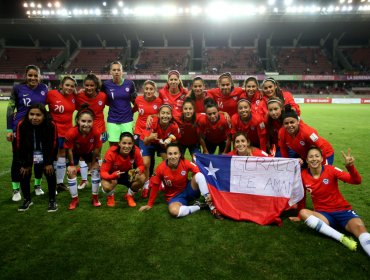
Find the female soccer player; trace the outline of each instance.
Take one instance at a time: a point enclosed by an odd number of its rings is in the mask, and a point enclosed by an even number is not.
[[[190,162],[182,157],[179,146],[177,144],[171,143],[166,147],[167,160],[162,162],[157,168],[153,177],[151,177],[150,182],[151,191],[149,200],[147,205],[140,207],[139,212],[150,210],[153,206],[159,190],[162,188],[161,186],[163,183],[163,189],[169,212],[171,216],[179,218],[193,213],[200,210],[202,206],[198,203],[189,206],[189,202],[199,198],[201,193],[215,218],[219,219],[223,219],[222,215],[218,211],[213,204],[204,175],[200,173],[199,169],[195,164]],[[189,182],[188,175],[189,171],[193,174],[192,178]]]
[[[195,112],[198,113],[204,113],[205,111],[204,102],[207,97],[207,93],[205,89],[205,83],[203,79],[198,76],[193,79],[190,94],[189,92],[189,97],[193,99],[195,103]]]
[[[262,94],[259,90],[259,85],[257,79],[254,77],[248,77],[244,82],[244,87],[246,94],[246,98],[251,104],[251,109],[253,113],[257,113],[261,115],[263,117],[267,114],[266,107],[265,99],[263,99],[263,95]]]
[[[192,98],[187,97],[183,104],[183,111],[180,118],[177,122],[179,127],[181,136],[178,142],[182,155],[185,155],[186,150],[189,149],[192,159],[195,153],[200,153],[199,137],[197,121],[199,120],[201,114],[196,114],[195,109],[195,104]]]
[[[30,188],[30,183],[32,172],[32,165],[38,165],[43,172],[47,180],[49,197],[48,212],[54,212],[58,209],[55,200],[56,179],[53,166],[53,162],[57,152],[57,130],[56,126],[51,119],[43,104],[37,103],[31,105],[24,119],[20,121],[17,127],[17,160],[20,165],[20,184],[24,198],[22,205],[18,209],[18,211],[27,211],[33,203],[31,199]]]
[[[147,128],[146,124],[148,117],[156,116],[162,104],[162,100],[160,98],[156,97],[157,89],[156,83],[150,80],[146,80],[143,85],[143,89],[144,93],[142,96],[138,96],[135,100],[135,105],[133,111],[138,113],[138,117],[136,121],[134,133],[135,140],[138,147],[143,147],[145,143],[139,143],[144,141],[139,138],[143,135]],[[144,185],[143,190],[141,194],[142,198],[148,198],[149,177],[153,173],[154,165],[154,154],[152,153],[150,157],[148,156],[143,157],[145,168],[145,172],[147,179]]]
[[[235,133],[233,142],[234,150],[228,153],[228,155],[248,156],[263,157],[268,157],[269,155],[265,152],[255,147],[251,146],[250,140],[247,137],[246,133],[241,131]]]
[[[198,126],[198,133],[200,138],[199,140],[204,154],[214,154],[217,148],[219,148],[219,154],[224,154],[228,152],[230,148],[231,144],[230,135],[230,131],[231,126],[225,118],[223,114],[220,114],[216,103],[212,100],[206,100],[205,103],[206,112],[205,110],[206,115],[201,115],[197,122]]]
[[[98,197],[100,178],[99,169],[100,153],[102,145],[101,134],[94,126],[94,119],[95,115],[92,110],[83,106],[78,112],[75,118],[76,125],[68,131],[65,137],[64,147],[67,151],[68,165],[67,170],[69,190],[72,198],[69,206],[69,210],[74,210],[79,205],[78,190],[84,188],[87,184],[87,171],[88,167],[87,164],[91,164],[92,198],[92,205],[98,208],[101,204],[98,199]],[[77,186],[77,171],[76,164],[79,164],[81,173],[81,182],[79,186]]]
[[[284,101],[284,105],[290,104],[291,108],[297,112],[298,116],[300,116],[300,108],[298,104],[295,101],[291,93],[287,91],[282,91],[278,85],[278,82],[274,79],[270,77],[263,80],[262,85],[261,85],[264,96],[267,105],[268,98],[277,97]]]
[[[101,86],[101,82],[99,78],[94,74],[88,74],[83,81],[83,90],[78,93],[75,98],[76,102],[76,109],[79,110],[86,104],[94,113],[94,126],[101,135],[101,139],[104,144],[108,140],[107,137],[106,126],[104,118],[104,107],[105,109],[107,95],[104,92],[100,91]]]
[[[123,79],[123,70],[122,65],[119,61],[115,61],[110,64],[110,73],[113,79],[104,82],[102,90],[106,93],[109,106],[107,125],[108,139],[110,146],[117,145],[121,132],[133,132],[133,112],[131,106],[134,102],[136,97],[136,91],[134,83],[131,80]]]
[[[143,185],[145,181],[144,164],[139,148],[134,145],[134,138],[132,134],[128,132],[123,132],[120,136],[118,146],[112,146],[106,153],[101,168],[101,183],[103,191],[107,194],[107,207],[114,207],[115,203],[114,194],[117,184],[121,184],[128,187],[128,191],[124,198],[130,207],[135,207],[136,203],[133,196]]]
[[[267,105],[268,113],[265,120],[267,133],[267,151],[272,155],[276,157],[281,157],[280,148],[278,142],[278,134],[283,122],[282,115],[284,111],[284,107],[283,102],[280,98],[272,97],[267,101]]]
[[[239,87],[235,87],[233,81],[232,77],[230,73],[224,73],[219,76],[217,83],[218,88],[207,90],[207,95],[215,101],[219,109],[220,110],[227,113],[230,117],[237,113],[237,102],[242,98],[247,98],[243,89]]]
[[[321,150],[316,147],[312,147],[308,150],[307,159],[308,169],[302,170],[302,179],[305,189],[310,192],[313,204],[314,210],[302,209],[299,212],[299,218],[290,218],[294,221],[303,220],[307,226],[342,243],[351,250],[356,251],[357,243],[340,232],[338,232],[335,228],[348,231],[358,238],[363,249],[370,257],[370,234],[368,233],[364,223],[351,206],[343,197],[338,188],[338,180],[351,184],[361,184],[361,177],[356,169],[354,165],[354,158],[348,148],[348,154],[342,153],[348,173],[332,166],[327,165],[323,165],[324,159]]]
[[[143,158],[148,157],[144,160],[149,160],[150,156],[156,152],[164,159],[166,158],[166,154],[165,150],[167,145],[172,142],[177,141],[180,137],[180,133],[179,128],[177,124],[173,119],[172,112],[172,107],[167,104],[163,104],[159,110],[159,116],[154,118],[152,123],[150,127],[141,135],[141,144],[140,148],[142,152]]]
[[[324,158],[328,164],[332,165],[334,161],[334,150],[330,143],[326,140],[318,135],[317,131],[300,120],[296,111],[292,109],[289,105],[285,105],[285,111],[282,118],[283,120],[283,127],[279,131],[279,145],[281,152],[282,157],[290,158],[295,157],[299,157],[302,159],[300,161],[302,165],[307,158],[307,153],[310,147],[314,145],[321,149],[323,153]],[[287,149],[290,149],[298,155],[292,157],[292,153]]]
[[[248,100],[244,99],[240,99],[237,104],[237,109],[238,113],[233,115],[231,119],[231,134],[233,135],[239,131],[244,131],[247,135],[248,138],[253,146],[257,147],[266,152],[266,132],[264,120],[262,118],[259,114],[251,112],[251,104]]]
[[[16,129],[19,121],[25,117],[28,110],[31,105],[40,103],[41,104],[46,104],[46,99],[48,91],[48,87],[44,84],[40,82],[41,78],[40,68],[34,65],[30,65],[26,67],[25,76],[25,80],[21,83],[14,86],[10,98],[7,109],[7,132],[6,137],[7,141],[12,142],[13,158],[11,168],[11,174],[13,194],[12,199],[14,201],[21,201],[20,186],[20,173],[19,175],[20,165],[14,160],[17,156],[16,143]],[[39,170],[37,165],[34,166],[35,178],[34,188],[36,196],[44,194],[41,188],[41,179],[43,170]]]
[[[173,109],[173,117],[178,118],[181,114],[182,110],[183,102],[185,98],[188,93],[187,89],[184,87],[180,78],[180,73],[176,70],[172,70],[168,72],[168,77],[167,84],[163,88],[159,90],[159,98],[162,99],[163,103],[171,105]]]

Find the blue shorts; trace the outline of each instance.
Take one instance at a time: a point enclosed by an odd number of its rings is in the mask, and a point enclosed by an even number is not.
[[[186,152],[187,148],[192,156],[194,154],[197,153],[202,153],[200,152],[200,148],[199,144],[189,145],[183,145],[179,144],[181,152],[182,155],[184,156]]]
[[[205,139],[206,146],[209,154],[214,154],[218,146],[219,148],[218,154],[222,154],[225,149],[226,145],[226,142],[224,141],[220,143],[216,144],[215,144],[208,142],[207,143],[207,139]]]
[[[65,139],[64,137],[58,137],[57,140],[57,145],[58,149],[64,149],[64,145]]]
[[[185,189],[180,193],[174,197],[167,203],[168,205],[172,203],[177,202],[181,203],[183,205],[188,205],[188,203],[197,199],[200,197],[200,191],[198,190],[194,190],[191,185],[191,181],[190,180],[187,184]]]
[[[166,153],[165,149],[162,148],[159,144],[155,144],[145,145],[143,140],[139,139],[139,146],[141,153],[142,156],[154,156],[155,154],[155,152],[157,152],[157,156],[161,156],[162,153]]]
[[[327,212],[317,211],[317,212],[323,215],[329,221],[329,225],[334,228],[336,228],[340,227],[344,229],[347,224],[351,219],[356,218],[360,218],[360,216],[353,210],[345,210],[341,211],[331,212]]]
[[[74,165],[78,165],[80,160],[81,157],[86,163],[91,163],[92,161],[93,153],[79,155],[74,153],[73,156]]]

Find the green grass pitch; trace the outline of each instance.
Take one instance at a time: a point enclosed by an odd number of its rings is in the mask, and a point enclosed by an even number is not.
[[[283,226],[261,226],[251,223],[228,220],[220,221],[214,219],[207,210],[181,219],[170,218],[161,194],[153,209],[145,213],[140,213],[137,208],[129,208],[122,198],[127,189],[119,186],[116,195],[117,208],[110,209],[105,206],[105,199],[100,195],[103,206],[95,210],[91,205],[89,188],[80,191],[80,206],[74,211],[67,210],[70,199],[69,193],[64,192],[57,196],[59,211],[47,214],[47,196],[34,198],[34,204],[29,211],[22,213],[16,212],[19,204],[11,201],[10,169],[11,159],[11,144],[5,140],[5,116],[7,102],[0,102],[1,127],[0,148],[0,279],[270,279],[370,279],[370,259],[360,247],[355,253],[333,240],[318,234],[301,223],[290,222],[287,216],[283,216]],[[340,185],[342,192],[370,229],[370,174],[369,152],[370,142],[370,105],[309,105],[301,105],[302,117],[306,123],[318,130],[319,134],[331,142],[335,150],[335,165],[343,169],[343,162],[340,151],[351,147],[359,171],[363,179],[362,186]],[[144,205],[145,201],[137,198],[138,206]]]

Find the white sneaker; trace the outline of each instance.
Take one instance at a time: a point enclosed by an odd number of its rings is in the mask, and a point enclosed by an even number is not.
[[[81,182],[78,186],[78,190],[82,190],[83,189],[88,185],[88,181],[86,180],[81,180]]]
[[[16,202],[21,200],[21,195],[19,189],[15,189],[14,191],[13,189],[13,193],[12,200]]]
[[[43,190],[42,190],[40,185],[36,185],[34,188],[36,196],[44,195],[44,194]]]

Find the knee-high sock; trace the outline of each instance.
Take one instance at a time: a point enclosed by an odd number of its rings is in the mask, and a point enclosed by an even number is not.
[[[66,171],[66,159],[63,157],[59,157],[57,161],[56,178],[57,176],[57,184],[63,183]]]
[[[99,170],[95,169],[94,168],[91,172],[92,191],[92,194],[98,194],[99,192],[99,186],[100,180],[101,182]]]
[[[79,161],[80,171],[82,181],[83,180],[87,180],[88,174],[88,166],[85,161]]]
[[[366,253],[370,256],[370,234],[368,232],[364,232],[366,233],[362,233],[359,237],[359,240],[362,247]]]
[[[77,177],[76,177],[72,179],[68,178],[68,184],[70,193],[72,198],[77,197],[78,195],[77,181]]]
[[[179,218],[180,217],[186,216],[200,210],[200,207],[198,206],[192,205],[194,206],[186,206],[182,205],[181,207],[180,205],[179,213],[177,217]]]
[[[317,231],[338,241],[341,241],[343,234],[339,232],[325,223],[320,219],[315,216],[311,215],[305,220],[305,224],[309,227],[316,230]]]
[[[195,174],[195,180],[199,187],[200,193],[201,191],[202,196],[206,196],[209,192],[208,186],[205,178],[203,174],[199,172]]]

